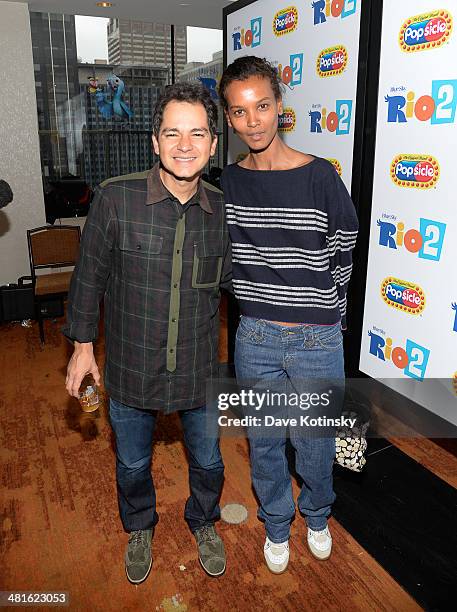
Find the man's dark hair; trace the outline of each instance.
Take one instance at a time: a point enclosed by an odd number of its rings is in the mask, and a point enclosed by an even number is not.
[[[225,94],[228,86],[234,81],[242,81],[254,76],[265,78],[269,80],[276,100],[280,100],[282,96],[283,85],[279,77],[277,69],[273,67],[271,63],[264,58],[260,58],[255,56],[244,56],[237,59],[226,68],[223,73],[218,87],[219,95],[224,110],[227,110],[228,106]]]
[[[177,83],[166,87],[164,92],[158,100],[155,107],[153,115],[153,132],[154,136],[158,137],[163,118],[163,114],[167,104],[173,101],[184,102],[195,104],[199,103],[203,105],[207,113],[209,130],[212,139],[216,135],[218,114],[216,105],[212,99],[209,90],[199,83]]]

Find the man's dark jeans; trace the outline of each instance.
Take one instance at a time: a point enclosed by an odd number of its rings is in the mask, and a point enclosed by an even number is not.
[[[110,400],[110,421],[116,437],[116,472],[119,510],[124,529],[128,532],[139,530],[151,529],[158,521],[158,515],[156,511],[156,495],[151,472],[152,445],[154,431],[158,413],[130,407],[114,400]],[[189,474],[190,494],[185,507],[185,518],[192,532],[205,525],[211,524],[220,518],[219,500],[224,478],[224,468],[217,438],[206,436],[206,406],[179,412],[183,428],[184,440],[189,455]]]

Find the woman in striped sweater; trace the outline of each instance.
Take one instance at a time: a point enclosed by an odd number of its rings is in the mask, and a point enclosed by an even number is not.
[[[341,404],[341,389],[344,384],[344,365],[342,331],[346,324],[346,294],[352,268],[351,253],[356,241],[358,223],[354,207],[346,188],[331,163],[324,159],[294,150],[285,144],[278,135],[278,117],[283,113],[281,85],[277,72],[266,60],[245,55],[226,67],[218,89],[228,124],[249,148],[249,154],[240,162],[227,166],[221,174],[232,246],[234,291],[240,306],[241,318],[236,337],[235,366],[240,385],[268,391],[287,388],[301,398],[300,405],[289,400],[287,406],[269,408],[275,413],[260,420],[263,426],[248,426],[251,454],[251,469],[253,484],[260,502],[259,517],[265,522],[266,534],[264,553],[268,568],[276,574],[285,571],[288,565],[290,526],[295,510],[286,452],[286,439],[288,435],[295,451],[296,470],[304,481],[297,504],[307,523],[307,541],[311,554],[320,559],[327,559],[331,554],[332,540],[327,522],[334,498],[332,469],[335,453],[335,442],[328,428],[312,428],[303,416],[324,417]],[[328,409],[323,392],[311,407],[309,400],[313,392],[332,386],[340,391]],[[251,406],[254,415],[261,415],[260,405]]]

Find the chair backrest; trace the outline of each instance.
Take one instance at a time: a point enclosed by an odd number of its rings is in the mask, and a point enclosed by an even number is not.
[[[27,232],[31,269],[33,276],[35,269],[44,268],[62,267],[75,265],[78,257],[80,241],[81,231],[79,226],[70,226],[45,226],[29,230]]]

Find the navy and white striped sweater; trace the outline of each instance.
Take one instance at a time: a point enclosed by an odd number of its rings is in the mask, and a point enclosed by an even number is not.
[[[316,324],[334,324],[341,320],[342,328],[346,328],[346,293],[352,269],[352,252],[357,238],[358,222],[354,206],[344,184],[330,162],[317,157],[308,164],[294,169],[277,171],[248,170],[232,163],[223,170],[222,179],[229,231],[232,243],[233,283],[235,294],[239,301],[241,313],[247,316],[269,320]]]

